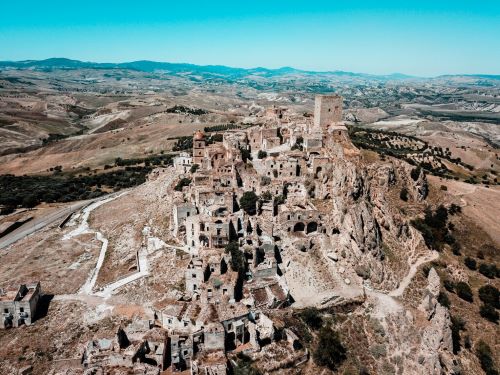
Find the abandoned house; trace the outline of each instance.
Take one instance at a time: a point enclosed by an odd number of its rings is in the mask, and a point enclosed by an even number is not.
[[[2,318],[0,320],[0,328],[18,327],[23,324],[30,326],[33,323],[36,317],[37,310],[42,294],[40,282],[34,282],[36,283],[22,284],[16,289],[5,290],[0,289],[0,310],[2,314]]]

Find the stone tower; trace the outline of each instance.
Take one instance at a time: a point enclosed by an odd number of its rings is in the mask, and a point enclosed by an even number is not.
[[[203,160],[206,143],[204,133],[200,131],[196,131],[193,137],[193,164],[198,164],[201,168]]]
[[[342,121],[342,112],[343,98],[338,95],[317,95],[315,98],[314,123],[313,128],[315,132],[325,132],[328,128],[328,127],[334,123],[338,123]]]

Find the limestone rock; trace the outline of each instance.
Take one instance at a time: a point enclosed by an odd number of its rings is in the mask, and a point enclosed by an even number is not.
[[[453,367],[452,356],[451,322],[447,308],[437,304],[434,316],[431,320],[429,326],[425,328],[423,333],[419,357],[422,358],[422,373],[429,374],[449,374],[454,373]]]
[[[423,170],[421,170],[418,179],[415,183],[415,187],[416,199],[417,201],[421,201],[425,199],[427,197],[428,193],[428,184],[427,179]]]
[[[434,268],[431,268],[427,279],[428,281],[428,285],[424,293],[423,299],[419,307],[419,309],[427,314],[427,319],[431,319],[433,315],[434,316],[438,302],[437,303],[437,298],[439,294],[440,288],[440,279],[437,273]]]

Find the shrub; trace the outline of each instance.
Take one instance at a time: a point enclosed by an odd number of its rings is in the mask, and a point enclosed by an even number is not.
[[[456,240],[449,234],[447,226],[446,226],[448,218],[448,210],[443,205],[439,205],[434,213],[430,208],[426,208],[424,219],[418,218],[410,221],[411,225],[421,232],[425,242],[428,247],[439,251],[443,249],[445,242],[451,244]]]
[[[243,147],[240,147],[240,150],[243,162],[247,162],[247,160],[252,160],[251,152],[247,149]]]
[[[0,207],[0,215],[7,215],[13,213],[15,211],[15,207],[11,206]]]
[[[451,246],[452,245],[456,242],[456,240],[452,234],[448,232],[444,236],[444,242],[449,245]]]
[[[415,167],[417,168],[412,169],[410,174],[412,179],[415,181],[417,181],[420,175],[421,169],[420,167]]]
[[[370,275],[370,270],[367,266],[363,265],[359,265],[355,267],[355,270],[356,274],[366,280],[367,279],[369,279]]]
[[[413,227],[419,231],[420,231],[424,239],[426,246],[432,249],[434,248],[434,237],[431,229],[422,219],[418,218],[416,219],[410,221],[410,222]]]
[[[181,105],[176,105],[170,108],[169,108],[165,111],[166,113],[187,114],[195,115],[197,116],[209,113],[209,111],[203,109],[186,107]]]
[[[384,344],[376,344],[370,348],[370,351],[374,358],[378,359],[387,355],[387,350]]]
[[[189,178],[182,178],[177,184],[174,188],[175,191],[182,191],[182,190],[184,186],[188,186],[191,182],[191,179]]]
[[[473,302],[473,295],[472,291],[470,287],[467,283],[463,282],[458,282],[455,287],[456,287],[456,294],[462,299],[468,302]]]
[[[495,264],[487,265],[486,263],[482,263],[479,268],[479,272],[486,277],[491,279],[495,278],[498,273],[498,272],[497,268]]]
[[[448,292],[453,293],[455,292],[455,284],[450,280],[446,279],[443,281],[443,285]]]
[[[274,200],[275,205],[279,205],[284,203],[285,201],[285,197],[282,195],[277,195],[279,196],[275,197],[275,202]]]
[[[240,200],[240,206],[246,213],[250,215],[254,215],[256,212],[256,204],[258,200],[258,196],[252,191],[246,191],[248,192],[244,192]]]
[[[400,192],[400,196],[399,194],[401,200],[406,201],[404,202],[408,201],[408,189],[405,187],[403,187]]]
[[[34,207],[39,203],[35,195],[28,195],[23,199],[22,204],[22,206],[30,209]]]
[[[482,368],[485,372],[486,375],[499,375],[498,371],[493,360],[491,350],[488,344],[481,340],[478,344],[476,350],[476,355],[480,363]]]
[[[496,324],[498,324],[499,316],[499,314],[493,306],[488,304],[483,304],[480,308],[480,315],[484,318]]]
[[[456,354],[460,351],[461,346],[460,341],[460,331],[465,330],[465,322],[460,317],[456,316],[451,316],[451,325],[452,339],[453,353]]]
[[[452,252],[454,255],[459,256],[461,255],[461,246],[459,242],[455,241],[451,246]]]
[[[318,309],[317,309],[313,307],[309,307],[300,312],[300,317],[308,326],[314,330],[317,330],[321,328],[323,324],[323,320],[321,314]]]
[[[234,364],[232,370],[232,374],[235,375],[261,375],[261,372],[253,366],[252,361],[252,359],[246,355],[241,352],[237,354],[237,359]]]
[[[197,164],[193,164],[190,169],[191,174],[192,173],[194,173],[199,169],[199,165]]]
[[[477,268],[477,264],[475,259],[468,257],[467,256],[464,260],[464,264],[471,270],[476,270]]]
[[[438,229],[445,228],[448,217],[448,211],[443,205],[439,205],[433,214],[431,210],[426,210],[425,214],[425,218],[426,224],[434,228]]]
[[[271,184],[271,178],[268,176],[261,176],[260,186],[266,186]]]
[[[267,157],[267,152],[263,150],[259,150],[257,155],[258,159],[262,159]]]
[[[452,215],[454,215],[458,213],[461,213],[461,209],[462,210],[460,206],[454,203],[452,204],[451,204],[448,210],[448,212]]]
[[[318,342],[313,353],[314,360],[318,365],[327,367],[334,371],[346,358],[346,350],[342,344],[337,332],[328,327],[324,327],[319,331],[318,338]]]
[[[485,285],[480,288],[478,292],[480,300],[484,303],[492,306],[497,309],[500,308],[500,294],[499,290],[495,287],[491,285]]]
[[[442,191],[447,191],[448,189],[446,185],[441,185],[440,188]]]
[[[272,194],[268,191],[267,191],[263,193],[262,192],[261,199],[264,201],[268,201],[272,200]]]
[[[444,292],[440,292],[437,299],[439,303],[443,306],[447,308],[450,308],[450,302],[448,297],[446,293]]]

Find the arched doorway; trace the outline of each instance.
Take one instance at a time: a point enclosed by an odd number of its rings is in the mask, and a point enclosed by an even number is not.
[[[311,233],[317,231],[318,226],[316,222],[309,222],[307,225],[306,233]]]
[[[293,230],[295,232],[303,232],[305,228],[305,227],[304,223],[300,222],[298,222],[294,225]]]

